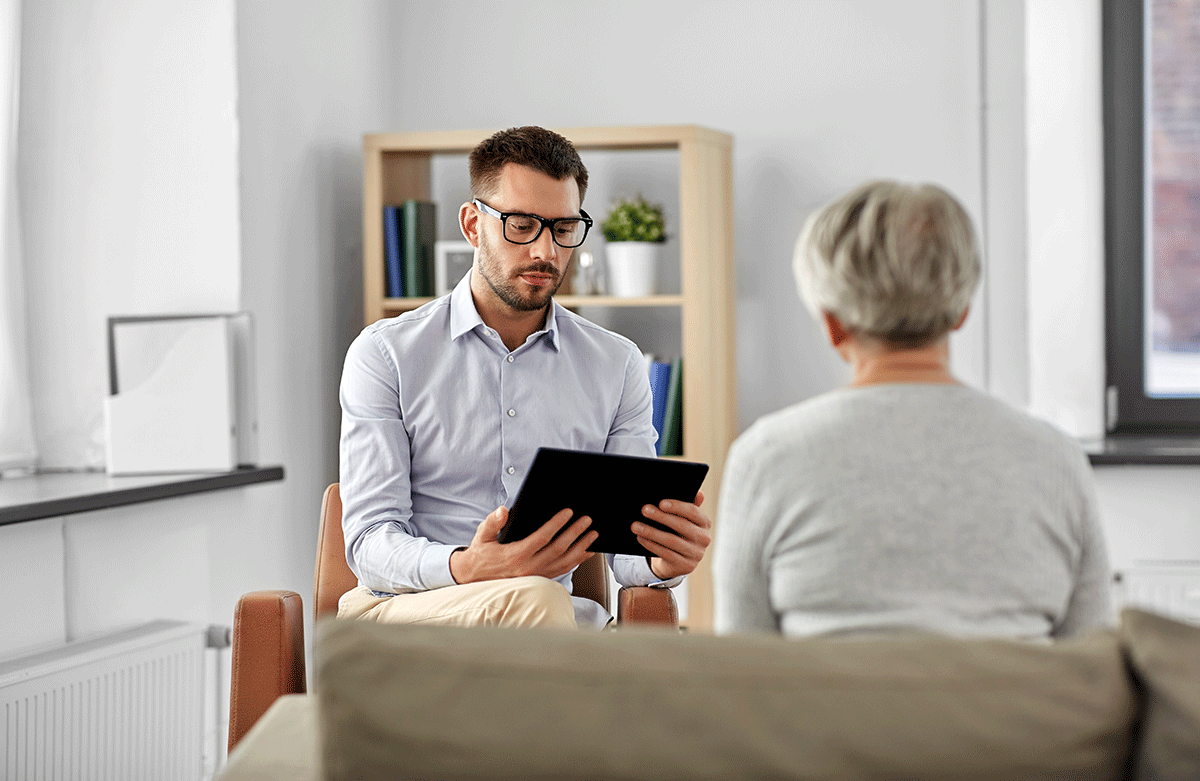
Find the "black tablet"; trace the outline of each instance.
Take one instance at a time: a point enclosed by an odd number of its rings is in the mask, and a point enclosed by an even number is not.
[[[607,553],[653,555],[640,544],[631,530],[632,522],[641,521],[663,528],[643,516],[641,510],[647,504],[656,505],[665,498],[693,502],[709,469],[707,464],[687,461],[549,448],[540,448],[509,511],[509,519],[497,538],[503,543],[525,538],[564,508],[570,508],[576,518],[587,514],[592,520],[591,528],[600,533],[588,550]]]

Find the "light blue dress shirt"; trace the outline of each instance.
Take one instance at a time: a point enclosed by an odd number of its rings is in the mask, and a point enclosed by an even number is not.
[[[340,389],[341,408],[340,477],[347,561],[361,584],[376,591],[402,594],[454,585],[448,558],[457,547],[469,545],[480,522],[498,506],[512,504],[538,447],[556,447],[654,457],[656,441],[648,376],[643,356],[633,342],[552,303],[544,328],[511,353],[494,330],[484,324],[474,305],[467,275],[450,294],[397,317],[378,321],[364,329],[347,351]],[[682,578],[663,582],[653,574],[645,557],[609,554],[607,562],[621,585],[676,585]],[[612,617],[589,599],[574,597],[579,626],[603,626]],[[570,591],[570,573],[557,578]]]

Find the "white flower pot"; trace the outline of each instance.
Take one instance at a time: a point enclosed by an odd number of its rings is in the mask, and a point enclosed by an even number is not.
[[[609,242],[606,246],[606,257],[608,269],[608,285],[610,294],[617,297],[639,297],[653,295],[655,291],[657,271],[659,243],[651,242]]]

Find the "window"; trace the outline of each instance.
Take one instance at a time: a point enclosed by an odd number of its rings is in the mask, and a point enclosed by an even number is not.
[[[1108,429],[1113,434],[1200,434],[1200,0],[1105,0],[1103,9],[1107,351]]]

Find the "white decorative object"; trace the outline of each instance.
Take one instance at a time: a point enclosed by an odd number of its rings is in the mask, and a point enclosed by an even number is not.
[[[474,249],[470,243],[464,240],[437,240],[435,244],[435,295],[440,296],[450,292],[456,285],[471,269],[474,256]]]
[[[609,293],[614,296],[627,298],[647,296],[655,294],[658,259],[659,242],[624,241],[607,243],[606,248]]]
[[[104,399],[107,446],[107,471],[113,475],[182,472],[221,472],[256,463],[256,412],[254,400],[252,324],[248,313],[151,317],[115,317],[109,319],[110,395]]]
[[[577,254],[575,260],[575,272],[573,280],[573,294],[578,295],[603,295],[604,289],[602,282],[602,269],[592,252],[580,250]]]

